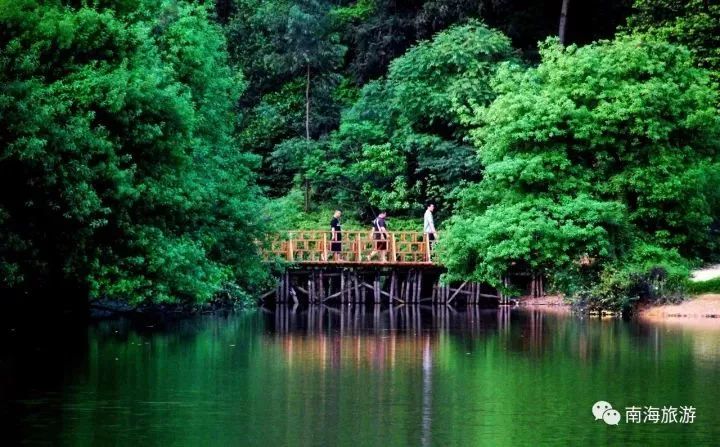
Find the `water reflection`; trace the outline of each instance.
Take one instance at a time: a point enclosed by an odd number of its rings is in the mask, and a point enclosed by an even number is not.
[[[105,322],[91,327],[72,340],[37,336],[24,343],[21,336],[6,340],[0,359],[4,419],[15,427],[4,439],[54,445],[312,445],[439,445],[632,444],[705,445],[720,437],[715,390],[720,386],[720,354],[715,334],[619,320],[593,320],[535,309],[386,306],[287,307],[227,316],[210,316],[150,327],[121,321]],[[612,429],[593,423],[588,407],[600,398],[616,405],[694,405],[699,416],[695,426],[620,426]]]
[[[571,315],[566,311],[548,311],[543,308],[516,308],[482,309],[471,307],[460,309],[449,306],[389,306],[385,305],[328,307],[321,305],[302,307],[297,306],[278,306],[272,310],[266,310],[266,343],[281,346],[287,363],[293,366],[300,358],[303,368],[369,367],[375,369],[391,368],[398,364],[413,361],[425,371],[434,352],[452,344],[468,352],[492,342],[506,351],[521,353],[525,357],[538,359],[556,355],[560,351],[582,363],[591,364],[602,360],[609,355],[632,355],[623,346],[640,343],[658,362],[663,356],[663,341],[669,333],[674,346],[680,344],[686,347],[688,353],[714,361],[720,358],[720,346],[717,342],[718,331],[694,328],[690,334],[684,328],[611,319],[586,321],[582,316]]]
[[[475,335],[479,334],[488,329],[506,331],[510,324],[511,308],[487,309],[468,307],[460,311],[454,307],[445,305],[427,306],[410,305],[390,306],[377,304],[371,307],[347,305],[336,307],[321,305],[313,305],[302,308],[297,305],[291,306],[279,305],[272,310],[266,309],[266,313],[273,316],[270,327],[275,334],[292,334],[315,335],[334,333],[343,336],[378,334],[390,331],[405,334],[415,334],[425,331],[440,333],[451,331]],[[531,325],[535,331],[535,321],[541,328],[543,311],[533,309]]]
[[[369,367],[375,369],[392,368],[398,363],[414,362],[426,370],[433,352],[450,343],[449,337],[459,340],[468,352],[492,339],[505,350],[521,352],[532,357],[542,357],[548,348],[560,338],[558,331],[578,330],[574,324],[568,324],[567,315],[557,315],[538,309],[519,310],[506,307],[495,309],[480,309],[476,307],[457,309],[450,306],[353,306],[331,307],[319,305],[304,308],[280,305],[267,315],[266,343],[281,346],[288,364],[295,365],[300,358],[303,368]],[[580,360],[589,361],[596,347],[590,345],[587,335],[580,329],[577,339],[567,340]],[[546,327],[546,320],[551,320],[550,332]]]

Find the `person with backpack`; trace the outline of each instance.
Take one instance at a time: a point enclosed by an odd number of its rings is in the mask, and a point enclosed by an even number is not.
[[[373,231],[372,231],[374,243],[374,248],[367,260],[371,260],[375,255],[379,253],[381,262],[387,262],[387,253],[389,234],[387,230],[385,221],[387,214],[384,210],[373,221]]]

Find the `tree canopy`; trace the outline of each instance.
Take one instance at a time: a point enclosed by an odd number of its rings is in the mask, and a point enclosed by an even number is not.
[[[223,33],[209,18],[208,8],[188,2],[100,2],[97,7],[66,6],[59,2],[20,1],[0,2],[0,83],[4,86],[0,95],[0,147],[0,264],[3,270],[2,287],[31,289],[58,284],[85,291],[92,297],[121,297],[135,302],[180,300],[206,301],[222,290],[241,298],[248,285],[262,276],[253,241],[260,227],[256,216],[260,205],[253,170],[258,158],[239,150],[234,138],[234,105],[244,86],[241,74],[229,66]]]
[[[360,197],[364,203],[377,207],[399,210],[421,207],[424,201],[448,194],[464,180],[478,179],[480,169],[474,153],[464,139],[468,135],[462,119],[473,106],[488,104],[495,96],[489,83],[500,62],[513,59],[513,51],[508,38],[478,22],[471,22],[440,33],[432,40],[421,42],[391,64],[386,80],[369,82],[362,90],[359,99],[342,117],[339,130],[323,143],[324,150],[310,156],[307,162],[317,187],[329,197],[343,198],[349,202]]]
[[[684,45],[692,52],[697,64],[702,67],[709,69],[715,83],[720,83],[720,5],[717,1],[699,0],[637,0],[634,5],[634,13],[628,18],[628,27],[631,31],[646,33],[670,42]]]
[[[718,170],[720,120],[713,105],[717,97],[707,72],[694,67],[692,56],[686,49],[645,36],[625,37],[581,47],[563,47],[551,39],[543,45],[539,67],[523,70],[507,63],[494,78],[498,96],[489,107],[476,107],[469,123],[476,127],[470,132],[484,168],[482,181],[461,192],[460,210],[450,225],[444,261],[452,274],[496,283],[516,265],[557,276],[581,269],[582,259],[592,259],[596,266],[637,257],[639,250],[656,257],[665,250],[694,259],[716,249],[717,237],[712,237],[708,227],[718,212],[718,195],[714,183]]]
[[[715,1],[637,0],[633,1],[423,0],[400,2],[385,0],[0,0],[0,288],[22,294],[64,286],[81,299],[109,297],[140,303],[231,301],[246,298],[270,277],[256,246],[275,225],[320,226],[329,210],[342,208],[350,226],[363,228],[381,207],[391,212],[391,228],[418,228],[425,202],[438,203],[437,222],[444,232],[439,245],[449,278],[499,283],[503,276],[518,273],[551,278],[556,289],[575,296],[609,296],[610,303],[635,295],[639,283],[648,291],[663,290],[669,281],[679,285],[692,264],[719,258],[720,206],[718,156],[718,7]]]

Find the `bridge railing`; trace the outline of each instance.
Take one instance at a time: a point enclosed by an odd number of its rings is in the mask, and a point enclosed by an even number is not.
[[[313,230],[286,230],[270,236],[267,248],[263,252],[266,258],[279,258],[291,262],[304,263],[341,262],[364,263],[384,262],[391,263],[433,263],[431,244],[426,234],[412,231],[393,231],[386,234],[386,239],[378,238],[377,233],[366,230],[362,231],[354,230],[341,232],[342,241],[332,241],[331,231]],[[333,248],[340,249],[334,252]]]

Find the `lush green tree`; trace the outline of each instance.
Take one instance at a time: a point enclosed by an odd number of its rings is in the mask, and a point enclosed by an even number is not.
[[[615,262],[646,266],[655,262],[673,262],[675,250],[687,259],[705,255],[716,244],[708,229],[717,209],[717,188],[711,183],[718,168],[720,120],[713,104],[717,98],[706,71],[694,67],[690,53],[682,47],[645,37],[624,37],[587,46],[562,48],[555,40],[542,45],[542,63],[529,71],[506,65],[496,76],[497,99],[488,107],[478,107],[469,122],[478,127],[471,132],[484,167],[483,180],[462,192],[461,208],[445,238],[444,259],[453,277],[468,277],[497,284],[502,276],[516,268],[561,277],[593,265],[592,272]]]
[[[412,46],[456,25],[479,19],[504,32],[525,55],[535,59],[536,42],[557,33],[560,8],[558,1],[504,0],[435,0],[400,2],[385,0],[269,0],[238,0],[231,5],[225,0],[215,0],[219,19],[225,26],[232,58],[242,67],[248,81],[248,87],[240,101],[241,145],[263,157],[262,182],[272,196],[284,195],[296,181],[304,185],[319,182],[315,167],[302,168],[307,162],[291,160],[300,147],[313,146],[313,156],[336,149],[327,145],[326,137],[338,128],[341,112],[357,101],[360,87],[387,75],[391,62],[403,56]],[[629,0],[608,4],[599,0],[591,0],[572,4],[568,15],[568,42],[586,42],[613,33],[617,24],[626,16]],[[442,173],[447,179],[456,179],[460,172],[455,167],[463,164],[472,153],[468,145],[448,147],[446,140],[426,139],[417,142],[426,148],[419,153],[459,154],[452,160],[441,161],[434,154],[417,162],[428,167],[427,177]],[[397,182],[397,187],[413,189],[414,181]],[[427,195],[445,194],[440,188],[431,188]],[[426,71],[429,83],[436,82],[433,73]],[[410,206],[400,196],[396,204]],[[411,195],[426,195],[424,191],[410,191]],[[444,180],[438,177],[432,184],[441,185]],[[408,173],[416,171],[412,162]],[[417,70],[417,77],[424,75],[422,70]]]
[[[336,127],[342,103],[335,94],[343,79],[340,73],[345,47],[340,44],[329,2],[321,0],[281,1],[242,0],[237,2],[237,11],[226,28],[233,60],[242,66],[250,85],[239,103],[249,110],[241,116],[241,145],[263,157],[263,184],[269,187],[272,194],[279,195],[288,191],[296,172],[296,163],[286,164],[288,140],[298,139],[311,140],[326,134]],[[307,144],[307,142],[295,141],[290,145]]]
[[[339,131],[326,143],[325,156],[314,156],[307,162],[319,189],[337,198],[349,190],[365,204],[400,211],[420,207],[425,200],[446,196],[463,180],[479,179],[480,168],[473,150],[464,140],[468,133],[463,121],[474,107],[488,104],[494,96],[490,81],[500,62],[514,58],[508,38],[476,21],[441,32],[432,40],[420,43],[392,63],[386,80],[372,82],[365,86],[357,103],[344,114]]]
[[[329,5],[322,3],[317,0],[306,0],[293,5],[289,10],[285,32],[282,38],[282,45],[286,49],[285,60],[288,71],[293,72],[301,70],[305,71],[305,139],[310,140],[310,113],[311,81],[314,71],[325,71],[329,68],[338,68],[345,50],[339,43],[339,36],[332,32],[329,22]]]
[[[234,103],[243,88],[242,78],[229,67],[222,31],[208,19],[208,8],[184,1],[155,1],[98,2],[92,7],[57,1],[0,1],[0,148],[0,244],[1,286],[23,290],[64,285],[87,292],[91,298],[108,297],[126,299],[133,302],[203,302],[219,295],[240,297],[264,275],[253,240],[261,234],[258,218],[261,197],[252,173],[257,158],[239,150],[234,138]]]
[[[699,0],[636,0],[634,6],[634,12],[628,19],[628,29],[649,34],[669,41],[687,46],[692,52],[699,66],[709,69],[716,84],[720,84],[720,5],[717,1]]]
[[[419,41],[431,39],[434,35],[456,25],[479,19],[510,37],[514,47],[521,51],[525,57],[534,61],[537,57],[537,42],[557,34],[562,2],[557,0],[424,0],[398,2],[393,0],[362,0],[357,2],[358,7],[350,9],[357,14],[342,14],[347,24],[343,32],[343,40],[349,47],[349,70],[355,80],[361,85],[385,75],[391,62],[402,55]],[[609,2],[602,0],[584,0],[570,3],[567,18],[567,42],[584,44],[613,35],[617,26],[625,21],[633,0],[624,0]],[[341,8],[345,13],[349,8]]]

